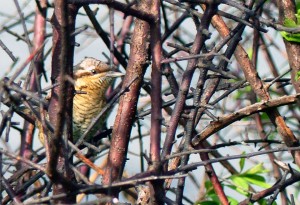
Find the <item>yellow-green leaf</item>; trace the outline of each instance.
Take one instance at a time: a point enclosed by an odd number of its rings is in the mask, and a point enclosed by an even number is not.
[[[266,173],[270,171],[268,170],[263,167],[263,163],[260,163],[258,164],[244,172],[243,174],[253,174]]]
[[[247,181],[252,184],[256,185],[263,188],[270,188],[271,186],[271,185],[265,182],[265,178],[261,176],[257,175],[243,175],[243,179],[246,181]]]

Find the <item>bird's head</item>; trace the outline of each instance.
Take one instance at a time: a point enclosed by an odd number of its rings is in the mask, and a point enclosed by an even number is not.
[[[80,89],[85,87],[89,88],[90,86],[94,87],[98,85],[102,87],[102,88],[107,87],[108,87],[114,78],[119,77],[124,75],[123,73],[115,71],[108,65],[105,63],[94,58],[90,57],[86,58],[74,67],[74,71],[73,74],[75,82],[75,87],[79,88]]]

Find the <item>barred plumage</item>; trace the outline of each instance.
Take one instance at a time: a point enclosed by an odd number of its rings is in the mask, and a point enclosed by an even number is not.
[[[111,69],[108,65],[98,60],[88,57],[90,58],[86,58],[81,62],[75,66],[74,70],[75,90],[85,92],[85,94],[75,94],[73,102],[73,134],[74,142],[76,142],[82,134],[86,131],[88,127],[91,123],[93,118],[95,118],[101,111],[106,104],[105,92],[112,82],[115,77],[118,77],[123,75],[122,73],[113,71]],[[106,119],[106,114],[96,126],[92,129],[88,138],[92,137],[96,132],[98,130],[102,128]]]

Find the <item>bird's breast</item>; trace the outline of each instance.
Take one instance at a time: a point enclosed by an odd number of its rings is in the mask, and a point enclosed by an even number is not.
[[[80,91],[85,94],[75,94],[73,101],[73,128],[74,142],[85,132],[92,121],[101,111],[106,104],[105,92],[109,84],[110,83],[106,83],[99,81],[90,81],[87,83],[80,81],[76,81],[75,90]],[[102,128],[106,117],[104,116],[96,126],[92,129],[91,135],[94,135],[97,130]]]

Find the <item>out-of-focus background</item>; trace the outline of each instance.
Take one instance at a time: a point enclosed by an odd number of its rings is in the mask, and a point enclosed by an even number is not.
[[[0,39],[18,60],[15,64],[4,50],[0,49],[0,79],[11,76],[16,70],[22,66],[31,53],[24,39],[24,28],[20,21],[20,16],[15,5],[14,1],[2,1],[0,8]],[[109,63],[109,50],[98,36],[92,27],[89,19],[85,16],[84,11],[80,10],[76,24],[77,29],[87,28],[75,37],[78,44],[75,48],[74,64],[78,64],[85,56],[93,57]],[[219,142],[224,142],[247,139],[256,139],[258,135],[254,120],[250,117],[236,122],[219,132],[219,135],[208,140],[213,144]],[[289,67],[282,38],[280,34],[271,28],[268,28],[269,32],[263,35],[270,50],[274,61],[281,75],[289,69]],[[136,126],[132,132],[132,139],[129,150],[128,158],[125,169],[128,177],[140,171],[140,151],[149,154],[149,141],[146,137],[144,141],[144,150],[140,150],[139,141],[135,140],[139,133]],[[248,94],[247,88],[241,92],[234,92],[232,96],[222,101],[219,105],[218,109],[215,114],[220,115],[236,109],[237,103],[241,107],[249,105]],[[187,178],[185,195],[193,201],[198,199],[200,192],[205,188],[197,189],[205,184],[204,169],[205,168],[201,167],[193,172],[193,177]],[[48,78],[48,82],[42,77],[42,85],[45,87],[51,84],[49,81],[51,66],[51,62],[52,32],[50,20],[53,10],[50,8],[47,15],[48,20],[46,33],[48,34],[47,40],[45,46],[45,70]],[[32,31],[34,20],[34,16],[36,9],[36,3],[32,0],[22,0],[17,2],[19,2],[23,15],[26,19],[26,27],[29,33],[30,40],[32,38]],[[245,145],[241,147],[226,147],[218,150],[223,156],[254,152],[259,150],[260,147]],[[12,130],[9,139],[8,143],[4,142],[5,131],[1,137],[0,147],[11,150],[17,150],[20,145],[20,136],[18,131]],[[100,5],[101,6],[94,5],[90,7],[97,13],[97,18],[103,28],[109,32],[109,27],[108,10],[106,6]],[[262,79],[272,78],[273,77],[268,68],[268,63],[262,53],[259,52],[257,70]],[[191,19],[187,19],[179,33],[187,43],[195,33],[194,25]],[[249,169],[256,164],[262,163],[266,169],[272,169],[271,162],[268,161],[266,155],[249,158],[244,169]],[[252,42],[247,33],[252,32],[252,28],[247,28],[242,41],[250,57],[252,53]],[[142,90],[142,97],[140,98],[138,110],[140,111],[150,109],[150,99]],[[123,14],[117,11],[115,13],[115,31],[118,32],[121,28],[124,21]],[[215,169],[222,180],[226,181],[230,174],[217,162]],[[150,129],[150,116],[146,116],[142,121],[143,127],[142,134],[148,137]],[[228,67],[238,76],[242,77],[239,66],[233,58]],[[268,121],[265,131],[275,139],[280,139],[280,138]],[[202,130],[212,120],[206,115],[196,129]],[[299,134],[298,124],[295,119],[290,119],[288,123],[295,133]],[[218,36],[217,32],[213,32],[211,38],[208,42],[207,47],[213,47]],[[110,128],[113,124],[116,113],[116,109],[113,110],[106,125]],[[237,200],[241,200],[244,196],[237,194],[233,190],[226,188],[229,194]],[[224,6],[220,8],[230,13],[238,15],[238,10]],[[173,69],[179,83],[183,71],[179,69]],[[284,116],[289,117],[290,113],[287,106],[279,110]],[[270,175],[265,175],[266,182],[271,184],[275,183],[275,179]],[[20,123],[19,128],[22,128],[23,119],[14,114],[13,120]],[[196,87],[197,80],[199,76],[199,71],[197,70],[192,82],[192,87]],[[192,155],[189,163],[199,162],[199,156]],[[146,82],[150,80],[151,69],[149,68],[146,73],[145,78]],[[241,164],[240,159],[230,161],[233,165],[238,167]],[[34,148],[37,149],[41,147],[40,142],[35,137]],[[163,89],[168,89],[165,78],[163,78]],[[292,86],[285,87],[290,93],[294,93]],[[176,134],[182,133],[185,130],[179,126]],[[21,82],[26,75],[26,71],[18,78]],[[178,64],[185,68],[187,61],[182,61]],[[292,186],[288,191],[289,194],[296,192]],[[164,112],[164,120],[168,121],[170,117]],[[163,127],[162,136],[164,140],[166,127]],[[167,196],[174,198],[175,194],[169,192]],[[162,98],[167,101],[170,97],[166,95]],[[285,158],[285,153],[279,153],[280,157]],[[2,104],[0,109],[7,110],[7,108]],[[119,68],[123,73],[126,70],[120,66]],[[293,163],[290,157],[286,162]],[[277,16],[277,12],[273,12],[274,18]],[[129,45],[125,45],[125,49],[129,50]],[[174,14],[173,22],[178,17]],[[179,138],[175,143],[178,147]],[[164,45],[167,51],[171,49]],[[290,78],[290,73],[284,77]],[[191,99],[186,103],[192,103]],[[226,79],[223,84],[227,84]],[[201,179],[197,178],[201,175]]]

